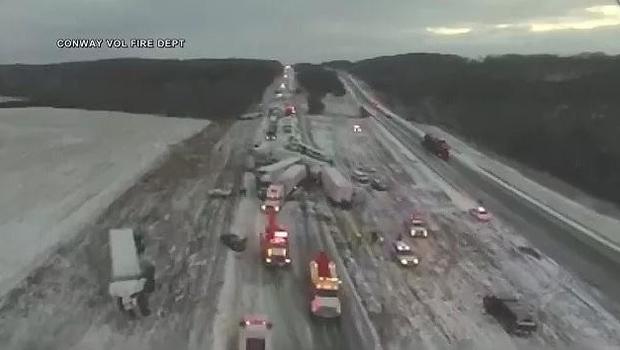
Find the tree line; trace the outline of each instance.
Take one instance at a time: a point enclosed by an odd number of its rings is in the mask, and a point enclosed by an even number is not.
[[[381,93],[385,100],[411,119],[440,125],[496,152],[553,175],[600,197],[620,204],[620,57],[595,53],[564,57],[549,55],[504,55],[475,60],[452,55],[430,54],[410,54],[376,58],[357,62],[337,61],[325,65],[347,70],[362,78]]]
[[[6,102],[1,107],[26,106],[46,106],[156,114],[169,116],[216,119],[225,118],[245,112],[250,105],[261,100],[263,91],[283,68],[278,61],[239,59],[203,59],[181,60],[137,59],[111,59],[106,60],[39,65],[0,65],[0,95],[26,97],[28,101]]]

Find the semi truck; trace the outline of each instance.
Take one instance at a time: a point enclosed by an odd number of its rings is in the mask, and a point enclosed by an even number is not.
[[[440,158],[447,161],[449,158],[449,146],[446,141],[435,136],[431,134],[425,134],[425,135],[422,141],[422,145],[428,150]]]
[[[283,205],[285,199],[307,175],[306,166],[301,164],[296,164],[291,166],[278,176],[275,182],[272,183],[267,187],[265,200],[261,207],[262,210],[267,210],[267,208],[271,208],[278,212],[279,212]]]
[[[353,186],[336,168],[329,166],[324,166],[321,170],[321,182],[325,193],[331,202],[346,208],[350,208],[353,194]]]
[[[277,162],[257,168],[257,175],[260,180],[262,184],[260,185],[266,185],[275,181],[288,167],[301,161],[301,157],[289,157]]]
[[[111,262],[111,281],[109,285],[109,293],[112,297],[116,298],[119,309],[133,316],[139,311],[144,316],[148,315],[148,302],[145,289],[147,285],[148,279],[141,266],[133,230],[125,228],[123,229],[113,229],[109,230],[109,242]]]
[[[261,236],[261,249],[263,262],[268,266],[278,266],[280,267],[287,266],[291,263],[291,259],[289,255],[289,235],[287,230],[278,224],[275,211],[269,208],[266,213],[267,215],[267,224]]]
[[[311,284],[311,293],[310,310],[313,315],[325,318],[334,318],[341,316],[341,307],[339,291],[341,282],[337,275],[335,262],[331,261],[325,252],[321,251],[317,255],[309,264]]]

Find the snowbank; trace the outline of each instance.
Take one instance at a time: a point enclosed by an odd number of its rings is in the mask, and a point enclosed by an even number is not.
[[[0,200],[0,295],[10,289],[34,267],[42,262],[46,256],[58,243],[71,238],[105,209],[160,159],[166,154],[168,145],[178,142],[201,130],[208,125],[208,121],[160,117],[112,112],[43,108],[25,108],[21,109],[0,109],[0,186],[2,193]]]

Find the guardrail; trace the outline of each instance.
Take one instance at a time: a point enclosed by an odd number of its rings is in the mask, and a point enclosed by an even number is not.
[[[579,240],[589,245],[608,258],[620,264],[620,245],[609,240],[601,234],[592,229],[587,227],[565,215],[533,198],[496,175],[464,159],[459,154],[453,154],[451,158],[455,161],[457,161],[459,165],[481,174],[501,188],[530,205],[542,211],[548,216],[571,228],[570,233],[577,233],[572,235]],[[356,89],[359,94],[367,101],[371,103],[375,109],[391,117],[393,121],[417,134],[420,138],[424,136],[425,132],[378,104],[359,86],[358,82],[349,76],[347,79]],[[370,109],[369,112],[374,118],[378,119],[377,115],[374,115]]]
[[[335,262],[342,281],[342,290],[347,297],[342,299],[342,305],[341,325],[342,329],[350,343],[350,349],[371,350],[383,350],[378,333],[373,324],[349,274],[341,258],[335,243],[326,224],[321,222],[321,227],[320,231],[327,250],[329,254]]]

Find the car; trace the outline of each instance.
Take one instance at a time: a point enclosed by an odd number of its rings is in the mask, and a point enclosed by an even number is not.
[[[353,179],[358,182],[364,184],[366,184],[370,182],[370,178],[369,177],[366,173],[358,171],[359,170],[354,170],[353,173]]]
[[[417,237],[428,238],[428,229],[426,224],[419,214],[413,214],[407,221],[407,228],[408,232],[411,237]]]
[[[362,131],[361,126],[357,124],[353,125],[353,132],[356,133],[361,133]]]
[[[238,325],[240,325],[239,340],[239,350],[273,350],[272,343],[272,335],[271,330],[273,326],[271,322],[264,316],[256,315],[244,316]]]
[[[241,252],[245,250],[246,249],[247,237],[243,237],[243,238],[231,233],[228,233],[220,235],[220,239],[222,243],[232,250],[236,252]]]
[[[483,297],[483,305],[485,312],[494,317],[504,328],[508,333],[523,336],[530,335],[537,330],[537,325],[531,309],[523,304],[517,299],[513,297],[500,297],[491,294]]]
[[[400,239],[393,242],[393,255],[397,262],[402,266],[408,267],[412,266],[416,266],[420,263],[420,258],[416,256],[410,246],[403,240]]]
[[[362,164],[358,166],[357,165],[356,170],[359,172],[367,173],[369,174],[374,173],[378,170],[376,168]]]
[[[475,217],[478,221],[487,222],[491,220],[491,215],[483,206],[479,205],[478,207],[469,209],[470,214]]]
[[[372,188],[378,191],[386,191],[388,188],[386,181],[381,178],[377,177],[375,177],[371,180],[371,184],[370,182]]]

